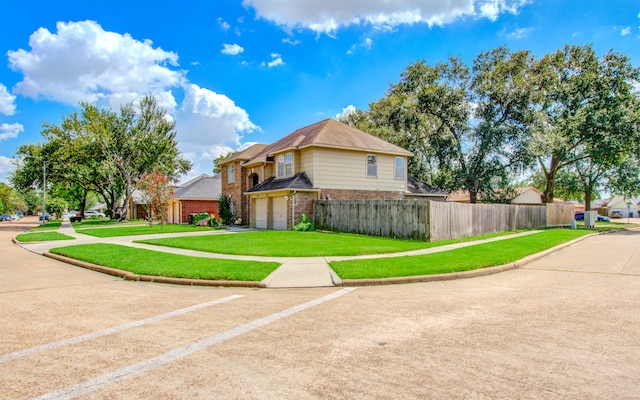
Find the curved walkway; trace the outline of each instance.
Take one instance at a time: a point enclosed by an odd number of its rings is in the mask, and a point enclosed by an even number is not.
[[[521,236],[534,234],[541,231],[529,231],[487,239],[464,242],[431,248],[398,253],[352,256],[302,257],[275,257],[234,255],[214,253],[137,243],[135,241],[157,238],[233,234],[250,231],[246,229],[235,229],[186,233],[175,233],[99,238],[76,232],[69,220],[65,220],[59,228],[58,232],[75,238],[73,245],[100,243],[107,243],[181,255],[208,258],[243,260],[252,260],[281,263],[280,267],[259,283],[253,282],[247,282],[247,286],[257,286],[265,288],[289,288],[341,286],[346,283],[350,286],[412,282],[430,280],[440,280],[483,275],[517,267],[524,262],[513,263],[503,266],[454,274],[433,275],[426,277],[407,277],[371,280],[351,280],[343,282],[337,274],[329,267],[329,262],[357,259],[367,259],[422,255],[446,251],[478,244],[503,240]],[[69,242],[51,241],[47,242],[25,243],[17,242],[19,246],[39,254],[48,255],[51,248],[71,245]],[[197,280],[186,280],[190,284],[194,284]],[[78,265],[85,266],[88,264],[73,262]],[[62,257],[55,257],[66,261],[70,260]],[[173,283],[178,279],[170,279]]]

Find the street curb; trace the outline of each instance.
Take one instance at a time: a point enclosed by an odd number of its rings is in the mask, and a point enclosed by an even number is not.
[[[602,233],[593,233],[572,240],[541,252],[530,255],[516,261],[502,265],[452,273],[389,278],[371,279],[343,279],[343,286],[369,286],[399,284],[417,283],[452,280],[465,279],[499,273],[518,268],[567,247],[586,239]]]
[[[258,287],[259,282],[255,281],[210,280],[202,279],[177,278],[160,276],[140,275],[131,272],[94,264],[55,254],[48,252],[43,252],[43,256],[87,269],[122,278],[126,280],[137,281],[174,284],[194,286],[254,287]]]
[[[341,285],[335,285],[344,287],[357,286],[372,286],[429,282],[466,279],[499,273],[518,268],[553,253],[586,239],[597,235],[610,233],[610,231],[585,235],[549,249],[531,255],[510,263],[502,265],[452,273],[401,277],[373,279],[343,279]],[[63,262],[84,268],[118,277],[128,280],[197,286],[241,287],[264,288],[259,281],[235,281],[177,278],[133,274],[128,271],[102,266],[47,252],[41,255]]]

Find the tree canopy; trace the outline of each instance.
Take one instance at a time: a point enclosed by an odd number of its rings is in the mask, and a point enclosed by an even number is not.
[[[512,52],[503,47],[480,53],[469,66],[457,57],[450,57],[448,61],[429,65],[424,60],[411,63],[402,74],[398,83],[391,84],[386,96],[370,104],[368,111],[358,110],[341,118],[343,122],[367,131],[413,152],[414,156],[409,162],[409,174],[448,191],[465,190],[469,192],[471,201],[501,201],[512,183],[527,170],[539,168],[544,178],[544,202],[553,202],[556,178],[562,169],[575,174],[587,204],[595,190],[606,186],[605,178],[628,158],[638,159],[640,107],[639,95],[633,89],[639,80],[639,72],[624,54],[610,52],[599,59],[590,45],[569,46],[537,59],[527,51]]]
[[[83,210],[89,192],[96,192],[104,199],[110,216],[125,218],[134,183],[147,173],[159,171],[175,180],[191,168],[191,163],[180,157],[177,147],[175,124],[159,106],[153,96],[145,96],[136,107],[132,102],[122,106],[118,112],[107,109],[101,109],[89,103],[82,103],[80,111],[64,117],[60,124],[45,123],[41,132],[46,142],[39,145],[28,144],[20,147],[17,152],[20,161],[11,179],[15,187],[24,189],[35,186],[42,176],[38,163],[47,162],[47,181],[63,187],[67,195],[79,201]]]

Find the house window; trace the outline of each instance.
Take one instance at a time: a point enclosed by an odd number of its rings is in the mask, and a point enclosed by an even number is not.
[[[284,155],[278,155],[277,158],[277,177],[283,177],[284,175]]]
[[[227,183],[230,184],[234,183],[235,181],[235,164],[229,164],[227,167]]]
[[[377,156],[375,155],[368,154],[367,157],[367,177],[377,177]]]
[[[293,175],[293,157],[291,152],[281,155],[277,156],[277,177],[287,177]]]
[[[404,158],[402,157],[395,157],[395,175],[394,175],[396,179],[404,179],[405,177],[405,165]]]

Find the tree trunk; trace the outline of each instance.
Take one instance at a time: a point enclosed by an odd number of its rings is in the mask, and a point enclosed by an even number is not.
[[[560,160],[552,155],[551,164],[548,170],[543,167],[543,170],[545,174],[546,182],[546,186],[544,191],[542,195],[542,203],[553,203],[554,199],[554,191],[555,181],[557,173],[560,168]]]
[[[591,200],[592,186],[590,185],[586,185],[584,194],[585,196],[585,211],[590,211],[591,209]]]

